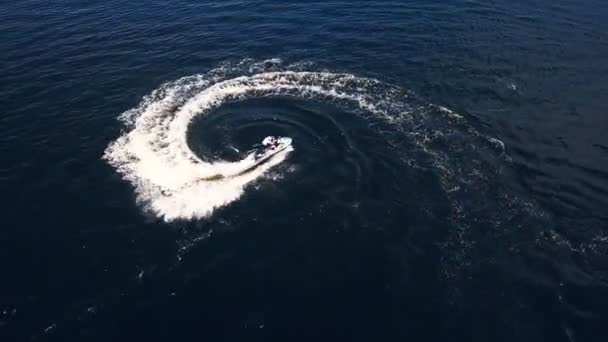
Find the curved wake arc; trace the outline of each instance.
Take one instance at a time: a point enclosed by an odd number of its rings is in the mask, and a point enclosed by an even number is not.
[[[281,96],[332,101],[347,101],[355,104],[364,111],[382,114],[375,97],[368,94],[379,81],[342,74],[293,71],[269,72],[231,78],[221,74],[221,68],[207,74],[188,77],[166,84],[143,99],[138,107],[124,113],[120,118],[127,124],[127,131],[106,149],[104,157],[122,176],[134,186],[138,201],[149,211],[166,220],[201,218],[211,215],[216,209],[237,200],[243,193],[248,184],[263,176],[267,171],[285,160],[293,148],[286,149],[263,163],[257,164],[251,155],[235,162],[222,161],[208,162],[196,155],[190,148],[187,141],[188,129],[194,118],[204,116],[225,103],[256,97]]]

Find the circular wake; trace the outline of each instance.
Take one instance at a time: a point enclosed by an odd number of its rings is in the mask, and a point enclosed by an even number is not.
[[[257,165],[250,154],[237,161],[213,160],[211,156],[200,156],[193,152],[187,140],[190,125],[196,117],[204,117],[224,104],[252,98],[282,96],[354,105],[363,112],[383,116],[391,121],[396,118],[386,116],[388,107],[393,105],[391,90],[376,80],[356,77],[352,75],[288,70],[255,73],[255,64],[249,66],[251,74],[232,78],[231,72],[238,68],[221,67],[206,74],[187,77],[164,85],[142,100],[139,106],[122,114],[120,119],[125,122],[127,129],[122,136],[108,146],[104,158],[127,180],[134,186],[138,201],[145,209],[166,220],[201,218],[211,215],[215,210],[238,199],[248,185],[285,160],[294,148],[289,148],[282,151],[263,164]]]
[[[313,103],[329,104],[365,120],[369,129],[376,129],[385,140],[381,144],[390,145],[407,152],[399,154],[402,161],[411,167],[433,168],[448,197],[453,198],[456,215],[461,215],[463,203],[459,203],[459,195],[483,184],[486,171],[478,171],[489,162],[478,157],[474,160],[461,160],[462,153],[474,142],[476,150],[484,148],[494,154],[503,154],[503,147],[499,141],[485,138],[467,124],[461,116],[441,107],[423,103],[407,91],[371,78],[358,77],[350,74],[310,71],[302,70],[308,66],[296,65],[283,67],[278,59],[259,63],[245,61],[235,65],[226,65],[203,74],[186,77],[163,85],[144,98],[137,107],[122,114],[119,118],[127,125],[124,134],[108,146],[103,157],[128,181],[134,186],[138,202],[148,211],[166,220],[202,218],[211,215],[215,210],[239,199],[247,187],[287,160],[294,148],[285,149],[264,163],[256,165],[252,155],[235,148],[237,156],[233,158],[219,158],[205,149],[191,146],[189,136],[193,123],[197,120],[209,120],[213,123],[213,113],[230,104],[266,98],[284,98]],[[239,127],[254,127],[270,121],[277,130],[282,126],[292,126],[314,138],[298,146],[298,139],[294,138],[294,146],[308,152],[317,141],[323,140],[318,127],[311,128],[306,122],[304,110],[296,119],[280,113],[271,118],[256,119],[255,112],[232,119],[242,121]],[[365,161],[357,155],[357,150],[349,141],[349,132],[330,122],[346,141],[345,151],[354,151],[351,159],[356,170],[354,177],[358,185],[364,175]],[[268,135],[291,135],[292,131],[280,132],[267,131]],[[213,132],[203,130],[197,133],[204,136]],[[321,113],[325,121],[332,121],[331,117]],[[265,136],[261,134],[254,138],[259,142]],[[325,151],[335,144],[326,144]]]

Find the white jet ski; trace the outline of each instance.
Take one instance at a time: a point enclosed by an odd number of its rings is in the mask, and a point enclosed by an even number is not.
[[[257,151],[256,151],[254,156],[255,162],[255,166],[267,160],[273,156],[291,146],[292,139],[288,137],[283,137],[267,136],[262,142],[262,147]]]
[[[200,180],[209,181],[216,181],[241,175],[255,168],[259,165],[265,162],[277,154],[291,146],[292,139],[288,137],[282,137],[268,136],[263,140],[261,145],[256,149],[250,152],[249,153],[247,158],[242,161],[247,161],[247,165],[246,167],[235,172],[223,173],[201,178]]]

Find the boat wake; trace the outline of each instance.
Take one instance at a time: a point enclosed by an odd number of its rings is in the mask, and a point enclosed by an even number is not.
[[[248,70],[251,74],[234,77],[230,74],[238,70],[243,71],[242,66],[224,66],[204,74],[186,77],[163,85],[144,98],[138,106],[122,114],[119,119],[127,125],[124,133],[107,147],[103,158],[134,186],[138,201],[146,210],[167,221],[208,217],[218,208],[225,206],[241,197],[248,185],[261,177],[270,169],[283,162],[293,149],[290,145],[261,164],[251,155],[237,161],[211,160],[210,156],[197,155],[190,147],[187,139],[189,128],[195,118],[204,117],[226,103],[258,97],[282,96],[330,101],[346,101],[354,103],[367,112],[381,114],[386,113],[381,107],[388,105],[369,93],[379,82],[371,79],[359,78],[349,74],[341,74],[287,70],[255,73],[257,64],[249,64]]]
[[[458,189],[469,190],[484,185],[483,171],[476,171],[471,168],[484,166],[460,159],[462,152],[475,139],[476,151],[484,148],[492,153],[504,153],[503,147],[487,139],[467,124],[463,117],[442,107],[424,103],[404,89],[373,79],[346,74],[305,70],[309,65],[283,66],[280,60],[272,60],[259,63],[248,60],[235,64],[227,64],[203,74],[185,77],[176,81],[167,83],[143,98],[140,104],[120,116],[126,127],[122,135],[107,147],[103,158],[133,185],[138,202],[146,210],[167,221],[208,217],[217,209],[237,200],[243,195],[248,186],[285,161],[294,149],[290,146],[273,155],[262,163],[251,155],[228,160],[192,147],[189,141],[190,134],[211,134],[205,131],[189,132],[195,120],[211,120],[212,114],[225,105],[260,98],[289,98],[302,101],[326,103],[334,105],[366,120],[371,128],[378,122],[394,131],[395,141],[407,138],[420,151],[431,158],[438,177],[446,193],[457,202],[460,198]],[[242,128],[259,125],[252,113],[237,118]],[[309,131],[314,130],[306,126],[304,117],[294,124]],[[411,161],[412,153],[403,156],[412,167],[420,160]],[[391,135],[383,134],[390,145]],[[455,207],[466,205],[453,202]],[[258,142],[265,136],[257,136]]]

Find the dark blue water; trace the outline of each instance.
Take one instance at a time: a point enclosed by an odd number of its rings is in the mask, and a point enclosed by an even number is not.
[[[608,3],[599,0],[465,1],[169,1],[56,1],[24,0],[0,4],[0,178],[3,223],[0,233],[0,341],[236,341],[240,340],[365,341],[604,341],[608,340],[608,102]],[[243,176],[203,184],[186,182],[189,170],[180,152],[200,157],[202,169],[217,161],[236,162],[266,135],[291,136],[294,150],[265,171],[263,164]],[[169,142],[174,122],[194,107],[181,136]],[[159,155],[160,161],[118,143],[137,140]],[[126,110],[132,121],[118,119]]]

